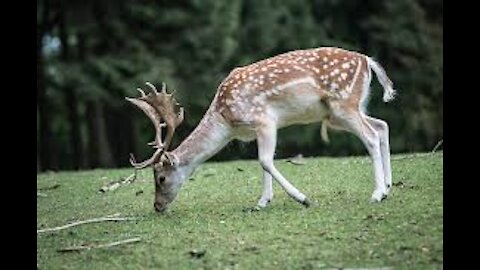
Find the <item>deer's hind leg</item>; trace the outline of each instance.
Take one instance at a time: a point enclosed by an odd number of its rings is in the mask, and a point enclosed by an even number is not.
[[[380,137],[380,146],[382,162],[384,173],[384,179],[386,186],[386,194],[388,195],[389,191],[392,186],[392,177],[390,157],[389,134],[389,129],[388,125],[385,121],[375,118],[369,116],[365,116],[365,118],[378,133]]]
[[[273,198],[272,178],[272,175],[265,170],[263,170],[263,190],[262,195],[257,204],[259,208],[260,207],[263,208],[267,206],[271,201]]]
[[[384,178],[385,177],[381,147],[381,136],[375,128],[374,129],[364,114],[357,110],[337,108],[337,109],[333,111],[328,120],[337,127],[348,131],[356,135],[364,144],[372,160],[373,166],[375,188],[371,198],[371,202],[378,202],[385,198],[387,194],[386,184]]]

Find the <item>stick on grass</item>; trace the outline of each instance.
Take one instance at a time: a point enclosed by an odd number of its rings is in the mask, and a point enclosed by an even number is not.
[[[439,141],[436,145],[431,152],[431,153],[435,153],[435,152],[443,143],[443,139]]]
[[[114,242],[104,244],[92,245],[87,245],[73,246],[60,249],[56,250],[59,252],[70,252],[75,251],[88,250],[96,248],[106,248],[125,244],[137,242],[141,241],[141,238],[138,237]]]
[[[127,185],[134,182],[136,180],[137,174],[137,170],[135,170],[135,172],[127,177],[127,178],[112,182],[100,188],[99,192],[104,193],[108,191],[112,191],[117,189],[118,188],[123,185]]]
[[[51,190],[59,188],[61,185],[59,184],[54,184],[56,185],[45,187],[39,188],[36,190],[43,190],[41,191],[47,190]]]
[[[72,227],[84,224],[95,223],[99,222],[114,221],[129,221],[138,220],[135,218],[117,217],[107,216],[109,217],[95,218],[91,219],[82,221],[79,221],[71,223],[65,225],[52,228],[49,228],[37,230],[37,234],[40,233],[50,232],[63,230]]]

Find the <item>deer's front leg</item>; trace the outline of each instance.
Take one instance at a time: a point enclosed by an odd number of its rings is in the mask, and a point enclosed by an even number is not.
[[[272,181],[272,177],[267,171],[263,170],[263,190],[262,195],[257,204],[259,207],[263,208],[267,206],[271,201],[273,198]]]
[[[275,179],[290,196],[300,203],[308,207],[310,203],[306,196],[302,193],[296,188],[286,179],[282,176],[280,172],[275,168],[273,160],[276,144],[277,130],[275,124],[270,122],[265,122],[258,126],[256,130],[257,134],[258,154],[261,166],[267,172]]]

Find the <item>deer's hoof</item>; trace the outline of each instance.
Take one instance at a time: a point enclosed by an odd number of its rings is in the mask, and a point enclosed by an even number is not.
[[[310,200],[307,199],[309,198],[305,198],[301,203],[303,205],[307,208],[311,206],[311,204]]]
[[[262,197],[262,199],[261,197],[257,204],[258,207],[263,208],[267,207],[267,205],[271,202],[271,198],[266,198]]]
[[[376,190],[375,190],[370,200],[371,203],[375,203],[380,202],[385,199],[387,198],[387,192]]]

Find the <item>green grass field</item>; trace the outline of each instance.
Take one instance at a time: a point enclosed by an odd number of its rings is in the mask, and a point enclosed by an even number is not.
[[[37,234],[37,263],[39,269],[291,269],[368,268],[390,267],[394,269],[443,269],[443,152],[410,156],[396,155],[392,161],[394,187],[388,199],[378,204],[369,203],[373,187],[371,162],[367,157],[335,158],[307,158],[307,165],[296,165],[280,160],[276,161],[277,168],[312,201],[313,206],[307,209],[294,201],[274,181],[274,199],[267,209],[255,212],[245,210],[255,205],[261,193],[261,171],[257,161],[241,161],[204,164],[183,187],[167,214],[161,215],[154,212],[153,205],[154,188],[151,169],[140,171],[136,181],[111,192],[103,193],[97,192],[103,185],[131,174],[133,169],[99,170],[37,174],[37,188],[48,197],[37,197],[37,229],[56,227],[70,222],[121,213],[121,216],[136,217],[139,221],[106,222],[82,225],[57,232]],[[57,252],[62,248],[79,245],[111,242],[140,236],[140,242],[100,249],[93,249],[74,252]],[[59,184],[57,189],[44,189]]]

